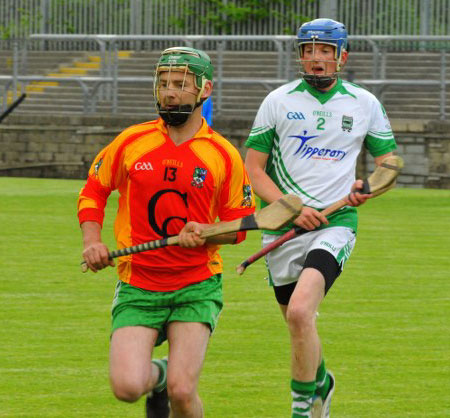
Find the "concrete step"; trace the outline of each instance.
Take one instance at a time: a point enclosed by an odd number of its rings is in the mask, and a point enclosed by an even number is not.
[[[21,106],[14,112],[26,114],[78,114],[83,113],[83,108],[79,106],[68,105],[64,106],[44,105],[37,107],[31,107],[30,109]],[[439,109],[430,110],[421,108],[420,111],[413,109],[392,109],[385,107],[390,119],[416,119],[420,116],[420,119],[439,119]],[[244,107],[240,107],[236,108],[235,106],[230,107],[224,106],[220,114],[224,116],[232,116],[236,119],[247,118],[251,120],[255,117],[258,108]],[[144,107],[124,106],[119,105],[118,110],[118,114],[145,115],[148,120],[156,118],[156,114],[151,106]],[[111,113],[111,105],[99,105],[96,108],[96,113]],[[450,114],[450,108],[447,108],[447,114]],[[218,117],[218,110],[214,113]]]
[[[80,99],[84,98],[81,88],[75,85],[71,86],[67,86],[63,87],[59,86],[55,87],[45,87],[43,92],[38,94],[30,94],[28,99],[30,100],[34,98],[58,98],[62,100],[67,99]],[[255,85],[250,87],[244,91],[241,89],[232,87],[223,89],[223,96],[236,97],[264,97],[267,93],[266,89],[261,88],[261,86]],[[153,88],[144,88],[135,87],[137,88],[119,89],[118,95],[119,99],[132,97],[133,99],[140,100],[138,99],[148,100],[153,97]],[[217,97],[218,90],[214,90],[213,97]],[[99,92],[96,97],[100,97]]]
[[[83,111],[82,105],[60,105],[56,106],[52,104],[41,104],[38,106],[32,106],[31,109],[28,109],[29,106],[24,104],[24,105],[19,107],[15,112],[26,113],[30,110],[30,111],[35,112],[49,113],[58,112],[74,112],[78,113]]]
[[[430,107],[435,106],[439,107],[439,98],[430,98],[417,100],[417,99],[413,101],[409,98],[390,98],[386,99],[385,97],[384,102],[387,106],[388,103],[391,106],[421,106],[421,107],[425,106]]]
[[[223,77],[234,78],[277,78],[277,72],[276,68],[272,68],[244,67],[238,66],[240,67],[234,67],[224,68],[223,73]],[[145,71],[133,69],[121,69],[119,72],[119,77],[148,77],[154,74],[150,71]]]
[[[426,100],[429,98],[435,100],[439,98],[440,100],[440,91],[436,90],[432,91],[427,88],[426,92],[424,87],[423,91],[418,91],[414,92],[408,91],[396,91],[394,92],[387,90],[382,94],[385,100],[393,99],[412,100],[410,99],[421,100]],[[450,99],[450,91],[446,93],[446,97]]]
[[[431,104],[422,105],[422,103],[393,103],[385,102],[386,108],[395,108],[396,111],[416,111],[419,113],[423,111],[438,111],[440,108],[439,103],[435,102]],[[446,109],[450,110],[450,105],[449,105],[445,107],[447,108]]]
[[[47,106],[67,106],[65,105],[72,106],[78,106],[83,107],[83,101],[76,98],[72,99],[61,99],[55,98],[51,99],[47,98],[34,98],[30,99],[26,98],[28,99],[22,103],[21,107],[34,107],[43,105]]]
[[[416,93],[422,93],[426,94],[430,91],[430,94],[434,94],[438,93],[439,95],[440,90],[439,86],[414,85],[390,85],[388,86],[384,86],[383,89],[384,94],[390,93],[394,94],[398,92],[409,93],[411,94],[411,98]],[[376,89],[375,87],[371,86],[366,86],[362,84],[359,80],[355,80],[356,84],[369,90]]]
[[[223,90],[223,95],[234,96],[259,97],[266,94],[266,90],[256,85],[249,88],[244,91],[241,89],[232,87],[230,84],[228,89],[226,86]],[[134,88],[125,89],[119,88],[119,97],[133,96],[137,98],[140,97],[146,98],[153,95],[153,89],[151,88],[140,89]],[[213,97],[217,96],[218,89],[214,89],[213,92]]]
[[[421,106],[427,106],[435,104],[439,104],[440,96],[438,92],[431,94],[428,92],[411,93],[407,92],[400,93],[395,91],[388,94],[386,91],[382,96],[385,103],[389,103],[395,105],[400,105],[403,103],[417,103]],[[36,94],[30,93],[26,102],[46,102],[44,101],[56,102],[75,101],[82,102],[84,98],[80,88],[69,93],[62,89],[62,91],[56,89],[51,92],[38,93]],[[222,100],[235,102],[250,101],[257,101],[261,102],[266,95],[268,91],[263,89],[242,91],[234,88],[234,90],[224,90],[222,96]],[[150,89],[145,91],[123,92],[119,92],[118,101],[127,101],[145,103],[153,101],[153,93]],[[217,100],[217,92],[213,94],[213,101]],[[450,103],[450,93],[447,93],[447,99]],[[100,95],[97,95],[97,100],[100,100]]]
[[[224,63],[235,63],[239,62],[258,63],[278,63],[278,55],[258,56],[251,54],[241,55],[237,55],[230,52],[229,53],[225,53],[222,57]],[[119,60],[119,65],[126,65],[130,63],[149,63],[156,64],[160,57],[159,55],[144,56],[138,55],[134,53],[127,59]],[[219,57],[214,54],[210,54],[210,57],[213,63],[217,63]],[[296,56],[292,55],[292,59],[296,59]]]
[[[440,117],[439,113],[435,112],[430,112],[424,111],[419,113],[412,111],[414,112],[406,111],[389,111],[387,108],[386,110],[390,120],[397,119],[411,119],[432,120],[436,120],[440,118]],[[448,111],[447,113],[447,118],[448,116]]]
[[[240,63],[236,64],[230,63],[224,63],[223,68],[224,72],[236,70],[241,71],[250,71],[256,73],[257,75],[260,70],[276,72],[279,65],[275,62],[260,64],[262,63]],[[121,75],[125,72],[131,71],[137,73],[139,73],[144,76],[149,76],[149,74],[153,75],[155,67],[155,63],[139,63],[129,62],[131,63],[120,65],[118,67],[118,71]],[[217,72],[217,66],[216,68],[216,74]]]
[[[232,116],[237,119],[246,119],[253,120],[256,115],[257,109],[251,110],[243,109],[236,113],[236,109],[223,109],[221,113],[221,115],[226,116]]]
[[[26,55],[28,59],[41,59],[45,57],[52,59],[65,59],[70,58],[76,55],[82,55],[91,54],[87,51],[54,51],[56,50],[48,51],[36,51],[28,50]],[[13,56],[13,52],[9,50],[0,50],[0,58],[9,56]]]
[[[49,106],[83,106],[84,100],[78,97],[51,97],[40,96],[42,97],[36,96],[30,96],[21,105],[22,108],[37,107],[42,105]],[[222,104],[224,107],[245,108],[250,108],[257,109],[265,96],[263,95],[259,97],[231,96],[222,96]],[[118,97],[118,103],[119,107],[122,106],[139,108],[142,107],[154,107],[154,101],[153,97],[141,97],[139,98],[126,96],[124,97]],[[112,102],[97,99],[96,103],[100,105],[105,103],[110,107]],[[217,97],[213,97],[213,102],[217,101]]]

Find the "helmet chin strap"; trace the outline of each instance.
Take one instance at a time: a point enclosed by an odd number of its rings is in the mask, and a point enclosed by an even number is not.
[[[311,74],[303,73],[303,79],[309,84],[314,87],[318,89],[324,89],[330,87],[337,78],[338,77],[332,76],[318,76],[314,74]]]
[[[157,103],[157,109],[158,113],[167,125],[172,126],[180,126],[187,122],[189,117],[197,107],[201,106],[206,99],[202,98],[194,106],[187,104],[178,106],[176,109],[172,109],[162,108],[160,104],[161,103]]]
[[[176,110],[172,109],[162,108],[158,102],[157,107],[158,113],[167,125],[174,126],[180,126],[184,124],[192,113],[194,109],[192,105],[180,105]]]

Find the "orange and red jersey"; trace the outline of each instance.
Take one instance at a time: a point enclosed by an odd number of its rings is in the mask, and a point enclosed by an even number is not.
[[[242,159],[235,147],[208,126],[204,120],[202,126],[193,138],[179,145],[175,145],[168,135],[168,131],[162,119],[133,126],[125,130],[97,155],[91,167],[86,185],[81,191],[78,201],[78,215],[80,224],[86,221],[103,223],[104,211],[108,197],[113,190],[118,190],[120,196],[114,230],[118,248],[128,247],[178,234],[186,222],[214,223],[218,217],[223,222],[243,217],[254,212],[254,197]],[[223,264],[218,251],[219,245],[208,244],[195,248],[167,247],[119,258],[118,266],[119,278],[123,281],[144,289],[156,291],[172,291],[206,279],[215,274],[222,272]]]

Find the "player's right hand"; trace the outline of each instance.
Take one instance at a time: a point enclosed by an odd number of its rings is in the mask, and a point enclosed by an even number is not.
[[[114,260],[109,258],[109,251],[106,245],[101,242],[94,242],[86,246],[82,254],[83,258],[90,270],[92,270],[94,273],[109,266],[115,267]]]
[[[178,245],[181,247],[192,248],[204,245],[206,240],[205,238],[201,238],[201,232],[209,226],[206,224],[201,224],[196,222],[190,221],[183,227],[178,236],[179,240]]]
[[[318,227],[322,224],[329,224],[327,218],[320,212],[310,207],[304,206],[300,215],[300,216],[295,219],[294,224],[304,229],[309,231],[313,230]]]

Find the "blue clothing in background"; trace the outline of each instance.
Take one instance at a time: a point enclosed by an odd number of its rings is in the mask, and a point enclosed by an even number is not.
[[[211,97],[207,97],[209,98],[203,103],[202,110],[202,115],[206,120],[209,126],[212,126],[213,106]]]

